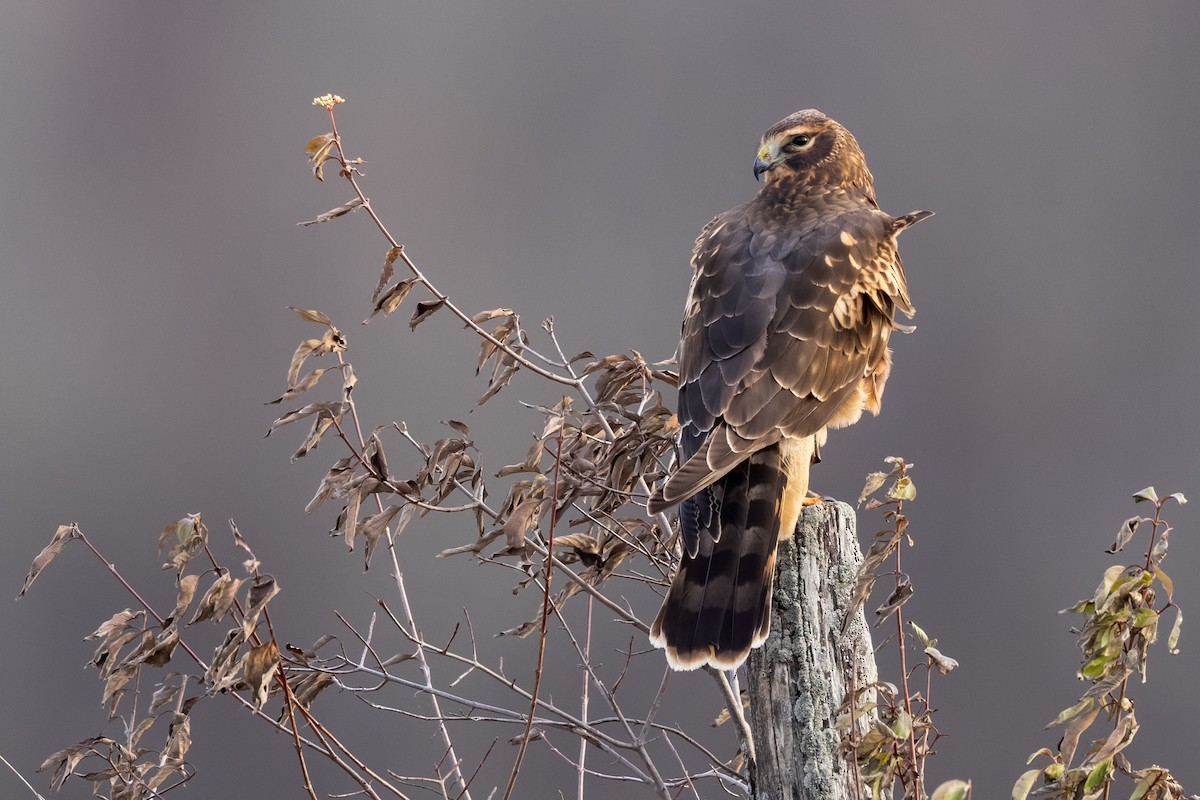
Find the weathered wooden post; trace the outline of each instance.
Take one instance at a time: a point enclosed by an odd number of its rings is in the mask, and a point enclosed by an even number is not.
[[[861,687],[876,681],[877,673],[869,631],[862,608],[845,624],[862,555],[856,535],[854,510],[843,502],[825,502],[803,510],[795,535],[779,544],[770,636],[764,646],[751,652],[748,664],[749,717],[758,761],[751,775],[753,800],[857,800],[870,795],[857,786],[852,756],[844,755],[835,725],[838,709],[851,686]]]

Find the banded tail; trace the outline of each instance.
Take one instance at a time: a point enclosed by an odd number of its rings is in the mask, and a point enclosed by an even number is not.
[[[677,573],[651,629],[650,643],[665,650],[669,665],[678,670],[693,670],[707,663],[722,669],[734,669],[742,663],[751,649],[764,643],[770,627],[770,602],[785,487],[788,481],[778,444],[756,452],[711,485],[683,501],[680,512],[684,551]]]

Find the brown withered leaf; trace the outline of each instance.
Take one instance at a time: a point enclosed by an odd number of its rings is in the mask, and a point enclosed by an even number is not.
[[[379,478],[386,481],[389,476],[390,472],[379,434],[379,428],[371,434],[363,453],[364,459],[368,461],[372,469]]]
[[[287,389],[283,395],[271,401],[264,403],[268,405],[277,404],[291,400],[302,395],[312,388],[330,368],[318,368],[311,371],[298,381],[295,386]]]
[[[397,513],[401,512],[401,507],[396,505],[389,505],[381,512],[364,518],[358,522],[357,533],[366,539],[366,567],[369,567],[370,559],[377,542]],[[406,508],[414,508],[412,505]]]
[[[313,338],[303,340],[297,347],[292,356],[287,374],[286,389],[291,390],[299,386],[299,373],[305,361],[311,356],[319,356],[329,353],[346,351],[347,343],[343,334],[336,328],[331,327],[319,339]]]
[[[524,638],[539,628],[538,620],[530,620],[514,628],[507,629],[500,632],[497,636],[516,636],[520,638]]]
[[[324,401],[326,402],[313,403],[287,413],[275,420],[263,438],[267,438],[276,430],[293,422],[315,415],[340,419],[347,409],[342,401]]]
[[[179,641],[178,627],[173,624],[167,628],[156,638],[154,647],[145,654],[144,662],[150,666],[161,667],[168,664]]]
[[[337,519],[335,528],[331,531],[331,535],[337,536],[340,532],[347,546],[348,550],[352,551],[354,547],[354,540],[357,532],[358,518],[362,497],[361,493],[355,489],[348,493],[348,501]]]
[[[372,294],[371,299],[371,303],[375,305],[384,288],[393,276],[395,271],[394,266],[395,262],[403,253],[403,245],[398,245],[389,249],[385,257],[385,264],[381,272],[377,285]]]
[[[209,688],[209,695],[226,690],[236,682],[238,671],[242,663],[238,656],[241,646],[246,641],[246,635],[243,628],[239,627],[228,631],[224,640],[215,648],[213,657],[203,676],[203,681]]]
[[[909,576],[901,574],[897,579],[896,586],[885,602],[878,607],[875,612],[878,617],[874,625],[878,627],[910,599],[914,593]]]
[[[544,439],[535,436],[533,443],[527,452],[525,461],[520,464],[516,464],[504,466],[496,473],[496,477],[504,477],[511,474],[526,472],[536,473],[540,474],[540,463],[544,450]]]
[[[185,757],[191,745],[190,726],[190,716],[184,712],[173,714],[169,729],[167,742],[161,753],[157,772],[147,780],[147,784],[151,790],[157,789],[170,777],[180,770],[185,764]]]
[[[873,472],[868,474],[862,491],[857,501],[857,505],[861,505],[869,496],[882,487],[890,475],[889,473],[879,472]]]
[[[486,362],[501,349],[497,344],[488,339],[483,338],[475,372],[477,376]],[[516,323],[515,319],[511,319],[494,327],[489,333],[496,342],[505,343],[514,331]]]
[[[342,366],[343,379],[342,390],[343,398],[348,400],[351,393],[357,382],[357,378],[352,365],[347,363]]]
[[[242,535],[235,521],[231,517],[228,521],[235,546],[239,549],[243,550],[248,556],[250,561],[257,563],[257,558]]]
[[[516,362],[510,360],[506,365],[503,358],[497,362],[497,367],[489,381],[489,389],[477,400],[477,406],[481,406],[507,386],[518,370]]]
[[[464,437],[469,437],[469,427],[464,423],[458,420],[449,419],[440,421],[453,429]]]
[[[217,578],[202,599],[188,625],[210,619],[216,622],[220,622],[230,610],[244,579],[233,579],[229,572],[225,572]]]
[[[305,145],[305,152],[312,164],[314,176],[318,181],[323,181],[323,172],[325,163],[335,157],[331,154],[335,146],[335,138],[333,133],[326,133],[312,139]]]
[[[258,613],[262,607],[278,594],[281,589],[278,584],[272,576],[261,576],[250,588],[247,598],[248,602],[245,612],[247,616],[253,613]]]
[[[305,512],[309,513],[330,497],[344,495],[347,486],[354,474],[354,468],[351,457],[346,457],[338,460],[322,479],[315,495],[304,508]]]
[[[481,324],[492,319],[503,316],[511,317],[515,314],[512,308],[496,308],[490,310],[479,312],[472,317],[472,321],[476,324]]]
[[[314,219],[296,223],[301,226],[310,226],[337,218],[353,211],[364,204],[361,198],[355,197],[346,203],[329,210],[320,214]]]
[[[244,659],[244,679],[252,691],[254,704],[260,710],[267,700],[270,692],[270,686],[279,665],[279,655],[277,647],[273,641],[269,641],[261,645],[253,648],[248,651]]]
[[[409,322],[410,330],[414,330],[422,322],[442,307],[445,303],[444,298],[431,301],[422,301],[418,303],[413,315]]]
[[[54,771],[50,781],[52,789],[58,790],[79,764],[94,748],[106,742],[110,744],[114,741],[106,737],[92,737],[68,748],[59,751],[51,755],[38,767],[37,771],[42,772],[54,766]]]
[[[179,692],[183,690],[187,680],[185,675],[182,685],[178,683],[169,683],[170,679],[182,677],[179,673],[169,673],[158,686],[152,696],[149,713],[154,714],[174,704]]]
[[[182,576],[178,582],[177,602],[172,613],[166,620],[167,623],[180,617],[187,609],[190,605],[194,596],[200,576],[197,574]]]
[[[120,633],[129,628],[129,623],[133,620],[144,616],[144,611],[135,612],[127,608],[122,611],[116,613],[85,638],[85,640],[90,640],[109,637],[116,633]]]
[[[76,523],[66,525],[60,525],[57,529],[51,540],[34,559],[17,598],[24,596],[34,581],[45,567],[56,557],[68,540],[81,537],[81,533]]]
[[[554,536],[554,549],[559,558],[566,563],[582,562],[586,566],[593,566],[601,561],[601,551],[595,536],[589,533],[573,533]]]
[[[324,689],[333,684],[333,676],[329,673],[318,671],[314,671],[307,674],[296,686],[292,687],[292,693],[296,701],[305,708],[310,708],[314,700]],[[280,713],[287,713],[285,709]]]
[[[374,302],[373,308],[368,317],[363,320],[362,324],[367,324],[380,313],[386,316],[392,313],[400,306],[411,290],[413,286],[417,281],[414,277],[399,282],[380,295]]]
[[[295,313],[303,320],[324,325],[330,328],[334,327],[333,323],[330,317],[318,310],[303,309],[293,306],[288,306],[289,309]]]
[[[305,456],[318,446],[323,437],[333,425],[341,419],[341,413],[335,415],[331,414],[320,414],[314,421],[305,439],[291,457],[293,462]],[[339,411],[344,411],[350,407],[344,403],[338,406]]]
[[[507,546],[501,555],[526,555],[529,549],[526,539],[526,532],[535,524],[543,505],[543,499],[539,497],[524,499],[509,516],[503,526],[503,533],[506,540]]]
[[[292,356],[287,375],[287,387],[293,387],[299,384],[299,374],[305,360],[321,346],[322,339],[311,338],[302,341],[297,347]]]
[[[930,646],[925,648],[924,652],[929,657],[940,674],[947,674],[957,668],[959,664],[957,660],[943,654],[935,647]]]
[[[1146,520],[1139,516],[1129,518],[1123,522],[1112,546],[1105,551],[1111,554],[1119,552],[1132,539],[1141,523]]]

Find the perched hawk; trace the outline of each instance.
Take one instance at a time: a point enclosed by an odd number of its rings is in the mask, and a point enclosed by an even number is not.
[[[753,200],[719,215],[706,225],[694,246],[692,280],[683,322],[679,356],[678,418],[681,429],[682,462],[648,502],[652,514],[679,503],[683,558],[649,636],[675,669],[690,670],[707,664],[724,669],[735,668],[767,638],[777,539],[792,535],[807,495],[810,467],[829,429],[853,424],[866,409],[877,415],[890,366],[889,336],[898,326],[894,313],[914,314],[895,240],[900,232],[931,214],[922,211],[895,218],[879,209],[863,153],[849,130],[811,108],[790,115],[764,133],[753,170],[765,183]]]

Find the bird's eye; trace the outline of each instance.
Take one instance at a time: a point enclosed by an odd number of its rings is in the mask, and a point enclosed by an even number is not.
[[[798,148],[802,148],[808,145],[811,141],[811,137],[805,134],[802,134],[791,137],[789,144],[794,147]]]

